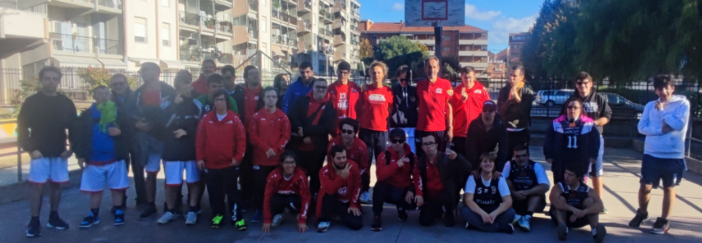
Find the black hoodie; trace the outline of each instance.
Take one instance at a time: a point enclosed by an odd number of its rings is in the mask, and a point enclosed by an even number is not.
[[[175,88],[164,82],[159,82],[161,87],[160,98],[161,96],[161,102],[160,107],[153,107],[145,106],[140,104],[143,85],[131,94],[123,105],[125,111],[127,111],[129,116],[129,121],[134,130],[132,130],[136,133],[140,132],[134,127],[138,120],[143,118],[151,125],[150,129],[146,134],[160,141],[163,141],[164,129],[165,124],[167,121],[167,116],[165,110],[170,102],[169,98],[175,95]]]
[[[466,138],[466,153],[468,157],[467,159],[471,162],[474,168],[479,168],[480,161],[478,161],[481,154],[488,152],[492,152],[498,145],[497,156],[495,163],[495,168],[503,168],[505,163],[509,160],[508,155],[508,137],[506,127],[499,114],[495,114],[493,125],[490,130],[486,131],[485,126],[480,116],[472,121],[469,126]]]
[[[183,100],[179,105],[174,102],[176,95],[169,98],[170,103],[166,110],[168,119],[165,125],[164,142],[164,147],[162,157],[163,161],[190,161],[196,159],[195,143],[197,128],[199,124],[200,116],[201,111],[194,101],[193,97],[198,94],[193,92],[190,97],[180,96]],[[180,129],[184,130],[187,134],[179,139],[175,137],[174,132]]]

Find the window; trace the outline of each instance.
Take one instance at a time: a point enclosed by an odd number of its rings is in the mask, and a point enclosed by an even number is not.
[[[170,25],[167,23],[163,23],[162,26],[161,34],[162,44],[164,46],[170,46]]]
[[[445,41],[451,40],[450,36],[446,35],[448,36],[443,36],[443,40],[447,40]]]
[[[443,47],[443,51],[450,51],[450,47]]]
[[[170,0],[161,0],[161,5],[164,7],[169,7],[169,4]]]
[[[134,26],[134,32],[135,42],[140,43],[147,43],[147,34],[146,19],[144,18],[135,17]]]
[[[377,38],[376,34],[375,36],[374,34],[372,37],[372,40],[376,40]]]
[[[261,32],[263,33],[267,33],[267,21],[266,17],[262,17],[261,22]],[[263,2],[265,2],[264,0]]]

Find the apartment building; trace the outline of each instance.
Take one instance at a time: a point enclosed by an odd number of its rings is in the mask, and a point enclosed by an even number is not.
[[[507,53],[508,61],[508,66],[512,66],[521,64],[521,60],[522,48],[526,41],[527,36],[529,32],[522,32],[520,33],[509,33],[509,37]]]
[[[461,66],[471,66],[478,70],[483,71],[487,69],[488,65],[488,53],[487,49],[488,41],[488,31],[468,25],[457,27],[444,27],[442,35],[442,56],[447,57],[451,56],[457,58]],[[369,43],[374,46],[384,39],[394,36],[403,36],[417,43],[420,43],[428,47],[429,51],[433,54],[435,46],[434,27],[412,27],[406,26],[404,22],[379,22],[375,23],[370,20],[362,20],[359,25],[361,32],[361,38],[368,39]]]

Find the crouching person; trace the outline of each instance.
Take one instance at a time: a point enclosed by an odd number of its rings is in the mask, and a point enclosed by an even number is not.
[[[515,216],[515,212],[512,207],[512,199],[510,195],[510,190],[505,179],[502,177],[494,178],[496,156],[486,153],[480,156],[479,179],[471,175],[466,182],[464,198],[464,205],[461,210],[462,217],[468,222],[465,224],[466,229],[473,227],[485,232],[501,232],[510,234],[514,232],[514,228],[511,223]]]
[[[307,176],[304,170],[297,166],[296,158],[292,151],[287,151],[280,155],[279,161],[280,166],[272,171],[268,177],[265,187],[265,191],[263,205],[263,222],[262,231],[266,233],[270,231],[271,227],[278,227],[283,221],[286,207],[290,213],[297,213],[298,231],[304,233],[309,229],[306,223],[311,197]]]
[[[603,204],[596,191],[590,189],[582,180],[585,173],[585,168],[578,164],[572,163],[567,166],[564,175],[564,181],[555,184],[551,190],[550,199],[552,206],[551,217],[558,225],[558,236],[559,240],[566,240],[569,228],[580,228],[590,224],[593,237],[596,243],[602,242],[606,234],[605,226],[599,223],[599,214],[603,208]]]
[[[117,108],[114,102],[109,101],[110,91],[106,86],[99,86],[93,90],[93,96],[96,102],[89,108],[82,112],[78,121],[74,124],[76,133],[76,146],[74,146],[79,165],[83,170],[80,191],[90,193],[90,211],[81,223],[79,228],[88,228],[95,224],[99,224],[99,210],[102,198],[102,191],[106,184],[111,189],[114,209],[114,226],[124,225],[124,214],[123,195],[129,184],[125,162],[128,155],[127,143],[120,128],[128,127],[125,117],[117,112]]]
[[[342,145],[335,145],[328,151],[332,156],[332,160],[324,167],[319,172],[321,187],[317,199],[317,205],[316,214],[319,222],[317,230],[321,233],[326,232],[330,226],[331,220],[337,216],[341,216],[343,222],[352,230],[359,230],[363,225],[363,221],[359,198],[361,187],[361,174],[357,164],[346,157],[346,148]]]

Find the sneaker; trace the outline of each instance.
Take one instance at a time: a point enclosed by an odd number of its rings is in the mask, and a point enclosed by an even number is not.
[[[248,229],[244,219],[242,219],[240,220],[235,222],[235,226],[238,231],[246,231]]]
[[[117,209],[114,214],[114,219],[115,217],[113,224],[115,226],[119,226],[124,225],[125,221],[125,217],[124,212],[122,209]]]
[[[558,226],[558,239],[562,241],[564,241],[567,239],[568,229],[568,228],[565,223],[560,223]]]
[[[455,220],[453,212],[445,212],[444,215],[444,223],[446,227],[453,227],[455,224]]]
[[[374,231],[381,231],[382,229],[382,225],[380,216],[374,216],[373,222],[371,226],[371,230]]]
[[[68,229],[69,228],[69,224],[68,224],[64,221],[57,215],[51,215],[49,218],[49,222],[47,223],[47,227],[50,228],[54,228],[60,230]]]
[[[515,214],[515,217],[513,221],[512,222],[513,225],[516,225],[520,220],[522,216],[517,214]]]
[[[406,211],[407,210],[402,209],[398,209],[398,218],[402,221],[407,221],[408,217],[408,215]]]
[[[99,217],[94,215],[92,211],[87,215],[89,216],[85,217],[79,226],[79,228],[88,228],[92,226],[92,225],[96,225],[99,224]]]
[[[26,235],[28,237],[37,237],[41,236],[41,224],[39,220],[38,219],[36,220],[30,220],[30,221],[27,226]]]
[[[464,227],[467,231],[470,227],[470,226],[469,222],[466,222]]]
[[[330,222],[326,221],[323,221],[319,223],[317,227],[317,232],[321,233],[325,233],[330,227]]]
[[[669,221],[661,218],[659,216],[655,222],[650,232],[653,234],[657,234],[660,235],[665,234],[669,229]]]
[[[192,225],[196,224],[197,220],[197,216],[196,212],[190,212],[186,215],[186,219],[185,224],[188,225]]]
[[[634,218],[629,222],[628,226],[631,228],[639,228],[642,224],[643,226],[643,222],[649,219],[648,212],[642,213],[638,210]]]
[[[366,191],[367,192],[362,193],[360,199],[361,203],[368,204],[372,203],[371,202],[370,195],[370,193]]]
[[[164,213],[161,218],[158,219],[157,223],[160,224],[166,224],[172,220],[176,217],[172,212],[168,211]]]
[[[498,227],[498,232],[506,233],[511,234],[514,232],[514,226],[511,224],[503,224]]]
[[[140,214],[139,220],[147,220],[153,216],[157,214],[157,212],[156,207],[152,204],[150,205],[148,205],[144,211]]]
[[[529,215],[525,215],[520,218],[518,224],[520,228],[528,232],[530,231],[531,216]]]
[[[220,214],[217,214],[212,220],[211,228],[216,229],[220,228],[223,224],[223,219],[224,215]]]
[[[272,227],[276,227],[280,225],[283,221],[284,217],[282,214],[277,214],[273,217],[271,225]]]
[[[251,222],[254,223],[260,222],[262,217],[262,212],[260,210],[256,210],[252,218],[251,217]]]
[[[600,211],[600,214],[608,214],[609,212],[606,208],[602,207],[604,208]]]
[[[594,229],[593,230],[592,229],[593,237],[596,243],[602,243],[606,234],[606,230],[604,225],[600,224],[598,224],[598,226]]]

